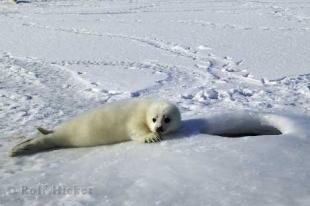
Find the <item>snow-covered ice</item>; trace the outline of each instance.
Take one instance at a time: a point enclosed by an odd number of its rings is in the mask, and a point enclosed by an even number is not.
[[[0,205],[194,205],[310,205],[310,6],[310,2],[299,0],[232,1],[166,0],[109,0],[34,0],[16,4],[11,1],[0,1]],[[78,113],[107,102],[149,95],[165,98],[177,104],[182,112],[183,120],[180,131],[158,144],[141,144],[130,142],[106,146],[57,150],[16,158],[8,158],[8,150],[25,136],[35,136],[35,127],[40,126],[50,128]]]

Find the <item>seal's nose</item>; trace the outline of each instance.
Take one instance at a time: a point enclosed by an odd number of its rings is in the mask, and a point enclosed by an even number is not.
[[[156,128],[156,132],[159,133],[163,132],[163,127],[161,126]]]

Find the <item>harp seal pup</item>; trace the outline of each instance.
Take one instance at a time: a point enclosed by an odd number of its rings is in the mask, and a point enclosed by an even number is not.
[[[132,99],[108,103],[74,117],[69,120],[64,122],[57,126],[53,130],[49,130],[42,128],[38,128],[38,136],[32,139],[28,139],[15,146],[11,151],[10,156],[14,156],[30,154],[54,148],[77,147],[85,147],[111,144],[131,140],[144,143],[148,143],[157,142],[163,139],[163,135],[175,131],[180,127],[181,117],[179,110],[175,105],[167,101],[150,98],[134,98]]]

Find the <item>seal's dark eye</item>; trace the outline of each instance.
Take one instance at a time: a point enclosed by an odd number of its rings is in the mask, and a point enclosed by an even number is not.
[[[172,120],[170,118],[166,117],[164,120],[165,123],[168,123]]]
[[[151,120],[155,123],[156,122],[156,118],[154,118]]]

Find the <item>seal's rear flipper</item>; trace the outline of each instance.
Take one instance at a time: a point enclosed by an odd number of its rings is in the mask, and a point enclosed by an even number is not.
[[[53,130],[48,130],[41,127],[38,127],[37,129],[41,134],[46,135],[50,134],[54,132]]]
[[[9,155],[12,157],[23,155],[27,155],[32,154],[46,150],[48,150],[56,147],[55,143],[54,142],[54,138],[53,134],[51,134],[41,137],[40,137],[33,139],[28,139],[18,144],[13,148],[12,149]]]
[[[26,154],[30,154],[31,148],[30,149],[31,141],[32,143],[34,139],[28,139],[18,144],[11,150],[9,155],[12,157],[13,157]]]

